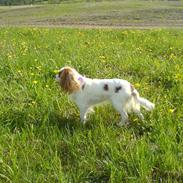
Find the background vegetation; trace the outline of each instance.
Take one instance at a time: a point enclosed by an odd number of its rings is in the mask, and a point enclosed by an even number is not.
[[[66,2],[59,4],[40,4],[21,6],[0,6],[0,26],[55,26],[60,26],[91,27],[99,26],[104,27],[111,27],[122,28],[126,27],[131,28],[136,27],[141,28],[164,27],[172,27],[183,28],[183,1],[154,1],[134,0],[136,1],[128,0],[121,1],[117,1],[104,1],[98,2],[90,1],[84,2],[82,1]]]
[[[183,182],[183,154],[182,150],[183,120],[182,112],[183,104],[183,92],[182,77],[183,33],[179,30],[121,30],[102,30],[58,29],[36,28],[1,28],[0,35],[0,153],[0,182],[41,182],[117,182]],[[121,118],[110,105],[96,108],[96,113],[92,114],[86,126],[81,125],[79,119],[79,112],[75,105],[61,91],[54,79],[56,71],[64,65],[70,65],[74,67],[81,73],[89,77],[106,78],[119,78],[126,79],[135,85],[141,95],[156,103],[156,109],[150,113],[143,111],[145,115],[145,121],[141,121],[131,114],[131,126],[120,128],[115,125]]]
[[[55,4],[56,2],[56,4],[64,2],[100,2],[103,0],[0,0],[0,4],[3,5],[10,5],[8,6],[15,5],[24,5],[33,4],[31,5],[36,4],[47,3],[51,3]]]
[[[183,182],[183,116],[182,112],[183,106],[183,66],[182,62],[183,56],[183,34],[182,30],[183,22],[183,1],[143,1],[139,0],[109,1],[69,1],[59,4],[47,4],[47,0],[43,2],[35,0],[9,1],[5,3],[12,6],[0,6],[0,135],[0,182],[5,183],[48,182],[73,183],[140,182]],[[109,105],[97,107],[95,113],[91,115],[86,126],[82,126],[79,120],[79,112],[76,107],[60,89],[54,78],[59,68],[66,65],[74,66],[80,73],[89,77],[106,78],[118,78],[127,79],[137,88],[141,95],[147,98],[156,104],[155,110],[149,113],[143,110],[146,119],[142,122],[134,115],[130,116],[131,124],[127,127],[120,128],[116,125],[120,118],[119,114]],[[63,28],[54,28],[61,26],[78,27],[73,29]],[[162,29],[162,27],[176,27],[180,29]],[[30,4],[34,5],[14,6],[20,4]],[[138,27],[142,30],[133,30]],[[94,29],[85,29],[89,27]]]

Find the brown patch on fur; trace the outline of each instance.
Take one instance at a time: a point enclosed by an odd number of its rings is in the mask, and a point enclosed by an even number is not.
[[[103,88],[105,91],[108,91],[109,89],[108,85],[106,83]]]
[[[135,88],[131,83],[130,85],[131,91],[132,93],[135,89]]]
[[[118,93],[120,89],[121,91],[122,87],[120,86],[119,86],[115,88],[115,93]]]
[[[59,79],[63,71],[62,69],[60,72],[59,70],[58,77],[59,75]]]
[[[135,97],[138,95],[134,92],[135,88],[132,84],[131,84],[130,83],[131,95]]]
[[[71,68],[69,67],[64,68],[59,74],[60,80],[60,85],[63,90],[68,93],[71,93],[80,89],[80,85],[76,78],[75,77]]]

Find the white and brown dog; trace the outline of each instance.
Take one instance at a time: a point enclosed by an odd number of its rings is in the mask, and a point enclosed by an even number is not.
[[[143,114],[140,111],[140,105],[149,111],[153,109],[155,105],[146,99],[139,96],[139,94],[132,84],[125,80],[119,79],[93,79],[87,78],[81,75],[74,69],[70,67],[62,67],[56,77],[57,81],[58,80],[61,87],[66,93],[70,94],[71,98],[75,101],[80,111],[80,118],[83,123],[87,122],[86,121],[87,113],[93,110],[92,107],[97,104],[98,104],[107,100],[111,102],[114,107],[121,115],[121,120],[119,124],[121,126],[128,123],[128,113],[133,112],[137,114],[139,118],[143,120],[144,118]]]

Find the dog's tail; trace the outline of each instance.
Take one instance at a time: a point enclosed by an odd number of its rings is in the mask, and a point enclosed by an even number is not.
[[[139,96],[139,94],[135,88],[134,89],[133,85],[131,85],[131,93],[132,91],[131,95],[133,96],[137,103],[138,103],[147,110],[150,111],[154,109],[155,108],[155,104],[144,98]]]
[[[140,105],[146,109],[146,110],[150,111],[154,109],[155,105],[155,104],[144,98],[140,97],[138,97],[137,100],[140,104]]]

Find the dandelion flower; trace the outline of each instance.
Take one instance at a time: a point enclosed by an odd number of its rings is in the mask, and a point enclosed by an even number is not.
[[[140,83],[135,83],[134,86],[138,88],[140,87]]]
[[[37,84],[39,82],[35,80],[34,79],[33,84]]]
[[[181,79],[181,74],[177,73],[176,75],[175,73],[175,79],[178,79],[176,80]]]
[[[99,56],[100,59],[105,59],[107,57],[103,56]]]
[[[170,113],[172,113],[176,110],[174,109],[170,108],[172,109],[168,109],[169,114]]]
[[[55,70],[53,71],[55,74],[59,73],[59,70]]]
[[[41,70],[41,66],[37,66],[36,68],[40,71]]]
[[[34,101],[31,102],[33,106],[34,105],[37,103]]]

